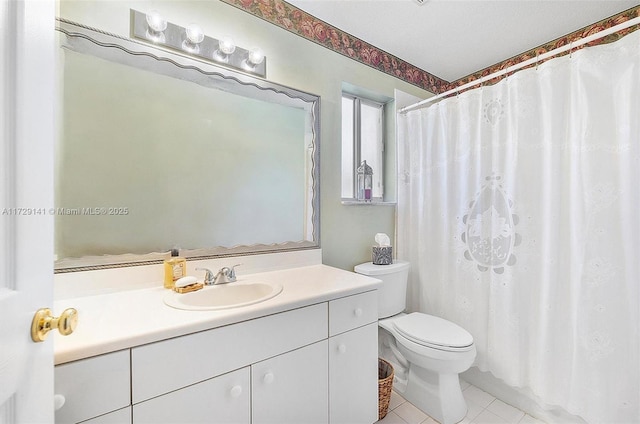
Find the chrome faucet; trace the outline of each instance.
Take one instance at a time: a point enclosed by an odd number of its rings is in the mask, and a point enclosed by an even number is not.
[[[237,264],[231,267],[222,267],[215,275],[211,270],[207,268],[196,268],[196,270],[201,270],[205,271],[204,285],[208,285],[225,284],[235,282],[237,278],[234,268],[242,264]]]
[[[235,268],[242,264],[237,264],[231,267],[225,267],[221,268],[215,276],[214,283],[212,284],[224,284],[234,282],[236,281],[236,277]]]
[[[204,284],[205,285],[213,285],[215,281],[215,277],[213,272],[210,269],[206,268],[195,268],[196,271],[205,271]]]

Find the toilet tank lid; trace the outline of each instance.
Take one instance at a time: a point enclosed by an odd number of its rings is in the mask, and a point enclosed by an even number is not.
[[[354,267],[354,271],[357,273],[370,276],[379,275],[383,275],[400,271],[408,269],[410,265],[409,262],[397,260],[391,264],[387,265],[376,265],[371,262],[361,264]]]

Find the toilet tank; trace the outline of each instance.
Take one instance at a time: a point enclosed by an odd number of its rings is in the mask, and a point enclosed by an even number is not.
[[[378,314],[379,318],[385,318],[403,312],[406,306],[406,293],[408,274],[410,263],[403,261],[397,261],[388,265],[375,265],[371,262],[365,263],[355,266],[354,272],[382,280],[382,284],[378,289]]]

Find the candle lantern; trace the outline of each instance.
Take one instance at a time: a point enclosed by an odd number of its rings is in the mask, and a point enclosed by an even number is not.
[[[366,160],[357,168],[357,200],[362,201],[366,201],[370,202],[372,198],[372,189],[373,171],[371,167],[367,165]]]

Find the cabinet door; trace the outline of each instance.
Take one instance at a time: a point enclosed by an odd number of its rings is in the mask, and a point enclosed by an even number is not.
[[[377,351],[377,322],[329,338],[329,378],[330,398],[329,402],[330,418],[330,424],[370,424],[376,422],[378,418],[378,380]]]
[[[252,410],[253,424],[271,423],[276,424],[291,424],[328,423],[328,375],[327,340],[316,343],[275,357],[252,365],[251,375],[252,385]]]
[[[55,420],[56,424],[76,423],[126,407],[130,405],[130,356],[129,349],[56,366],[54,371],[55,379],[55,394],[65,401],[55,413]]]
[[[250,424],[250,373],[249,366],[245,368],[204,381],[137,404],[133,406],[133,422],[137,424],[142,423],[158,424],[167,423],[194,423]]]

